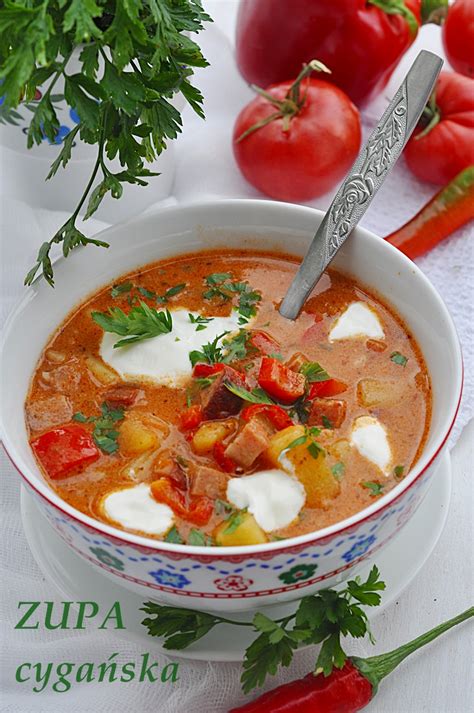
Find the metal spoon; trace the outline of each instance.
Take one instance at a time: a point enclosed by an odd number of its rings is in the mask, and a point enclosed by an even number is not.
[[[280,306],[280,314],[287,319],[296,319],[303,305],[325,269],[363,216],[386,177],[396,162],[420,117],[432,91],[444,60],[431,52],[423,50],[417,56],[400,87],[354,163],[350,172],[338,191],[323,219],[303,260]]]

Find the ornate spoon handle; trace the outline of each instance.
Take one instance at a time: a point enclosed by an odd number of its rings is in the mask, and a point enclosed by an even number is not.
[[[421,115],[434,86],[443,62],[438,56],[423,49],[418,55],[397,92],[365,145],[360,152],[348,176],[338,191],[319,227],[304,259],[295,276],[280,307],[280,314],[287,319],[296,319],[304,303],[325,269],[364,214],[389,172],[396,162]]]

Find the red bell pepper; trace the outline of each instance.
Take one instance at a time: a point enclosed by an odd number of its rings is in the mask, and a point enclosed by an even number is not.
[[[181,413],[180,418],[180,426],[182,430],[188,431],[192,429],[197,428],[203,420],[203,411],[201,405],[196,404],[189,407]]]
[[[176,515],[196,525],[203,525],[207,524],[213,512],[213,502],[205,496],[190,496],[186,502],[185,492],[182,492],[170,478],[166,477],[162,477],[157,480],[152,482],[150,486],[151,492],[154,498],[159,502],[168,505]]]
[[[422,0],[297,0],[242,0],[239,7],[236,40],[236,53],[239,70],[249,83],[264,87],[296,77],[303,65],[315,57],[332,71],[326,78],[343,89],[356,104],[366,103],[382,91],[402,56],[416,38],[421,21]],[[430,0],[430,9],[446,6],[446,0]]]
[[[216,462],[222,470],[228,473],[235,473],[236,469],[236,464],[233,459],[225,455],[225,451],[227,446],[221,442],[217,442],[213,448],[213,455]]]
[[[294,372],[276,359],[268,357],[263,357],[258,377],[258,383],[270,396],[284,403],[291,404],[304,394],[306,381],[304,375]]]
[[[284,409],[276,405],[253,404],[244,408],[241,413],[241,417],[244,421],[248,422],[255,416],[259,414],[265,415],[272,424],[278,431],[293,425],[293,422]]]
[[[278,342],[264,332],[262,331],[254,331],[249,338],[248,342],[256,349],[262,354],[267,354],[278,353],[281,347]]]
[[[345,392],[348,388],[345,383],[336,379],[327,379],[329,380],[312,383],[307,397],[312,400],[317,397],[330,397]]]
[[[78,468],[93,462],[99,458],[100,452],[93,440],[91,433],[81,426],[73,424],[69,424],[49,431],[36,438],[31,444],[34,451],[41,464],[50,478],[57,479],[65,477]]]
[[[226,364],[220,363],[214,364],[198,363],[193,367],[193,376],[199,378],[205,378],[216,374],[224,370]]]

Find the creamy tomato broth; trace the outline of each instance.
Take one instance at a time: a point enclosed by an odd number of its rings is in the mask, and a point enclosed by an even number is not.
[[[46,479],[62,498],[80,511],[117,527],[171,542],[205,545],[248,545],[305,534],[344,519],[374,502],[406,476],[421,452],[429,428],[431,401],[429,374],[415,339],[390,307],[353,279],[331,270],[324,274],[296,322],[284,320],[277,311],[299,260],[288,255],[222,250],[183,256],[153,264],[110,285],[73,311],[49,342],[36,368],[26,403],[26,418],[33,450]]]

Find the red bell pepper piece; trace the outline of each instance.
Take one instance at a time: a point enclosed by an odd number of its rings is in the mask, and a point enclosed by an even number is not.
[[[189,407],[184,411],[180,414],[180,426],[182,430],[190,430],[198,427],[203,420],[203,411],[201,405],[196,404]]]
[[[311,400],[318,397],[330,397],[345,392],[348,388],[345,383],[336,379],[329,379],[325,381],[315,382],[311,384],[308,396]]]
[[[199,378],[205,378],[218,373],[224,370],[226,364],[220,363],[214,364],[198,363],[194,366],[193,372],[193,376]]]
[[[91,433],[81,426],[73,424],[69,424],[54,429],[43,434],[30,443],[36,455],[49,477],[53,479],[59,479],[65,477],[78,468],[93,462],[99,458],[100,452],[93,440]]]
[[[217,442],[214,446],[213,451],[213,455],[216,462],[223,471],[230,473],[235,473],[236,469],[236,464],[233,459],[225,455],[226,445],[221,442]]]
[[[294,372],[276,359],[268,357],[263,357],[258,377],[258,383],[270,396],[284,403],[292,403],[304,395],[306,381],[304,375]]]
[[[189,497],[187,503],[185,495],[169,477],[162,477],[157,480],[152,482],[150,486],[152,496],[159,502],[168,505],[176,515],[196,525],[205,525],[209,520],[213,511],[213,502],[205,496],[193,496]]]
[[[277,405],[253,404],[244,408],[241,413],[242,419],[247,422],[251,420],[255,416],[259,414],[265,415],[272,424],[278,431],[293,425],[293,422],[284,409]]]
[[[254,331],[249,338],[249,343],[262,354],[266,354],[265,355],[279,352],[281,348],[278,342],[266,333],[262,331]]]

